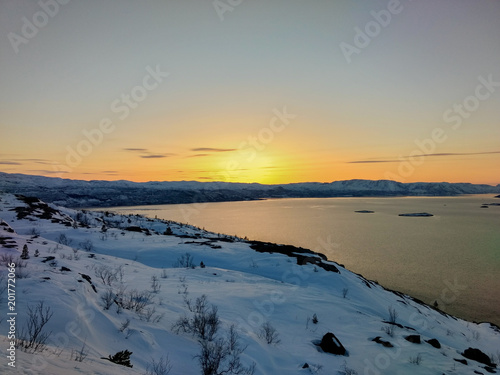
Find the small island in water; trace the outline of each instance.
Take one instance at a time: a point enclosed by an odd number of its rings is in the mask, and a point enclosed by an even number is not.
[[[423,212],[421,213],[407,213],[399,214],[399,216],[412,217],[430,217],[435,215],[429,213]]]

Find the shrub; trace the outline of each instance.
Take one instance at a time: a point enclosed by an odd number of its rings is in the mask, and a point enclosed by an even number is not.
[[[317,315],[318,314],[313,314],[312,320],[313,324],[317,324],[319,321]]]
[[[88,355],[89,351],[86,345],[86,342],[84,341],[81,348],[78,350],[73,349],[71,354],[71,358],[78,362],[83,362],[83,361]]]
[[[111,362],[121,365],[132,368],[133,366],[130,362],[130,357],[133,353],[127,350],[124,350],[119,352],[112,356],[110,354],[108,358]]]
[[[419,354],[415,357],[410,357],[409,359],[409,363],[417,365],[420,365],[422,361],[422,357],[421,354]]]
[[[84,250],[88,252],[90,252],[94,250],[94,247],[93,242],[88,239],[84,241],[79,243],[79,246]]]
[[[194,315],[190,318],[184,316],[178,319],[178,321],[174,324],[172,328],[176,333],[183,332],[191,333],[198,336],[200,339],[212,341],[220,326],[220,320],[218,316],[218,308],[214,305],[209,308],[206,295],[203,295],[197,299],[194,303],[190,300],[186,300],[185,302],[189,310]]]
[[[395,324],[399,315],[395,308],[391,307],[388,308],[389,314],[389,322]]]
[[[58,236],[57,241],[58,243],[62,245],[69,246],[72,242],[72,240],[68,238],[67,237],[64,233],[62,233]]]
[[[177,259],[177,260],[173,265],[174,268],[190,268],[194,269],[195,267],[194,260],[192,256],[188,253],[186,253]]]
[[[161,288],[158,277],[155,275],[154,274],[151,278],[151,288],[153,292],[154,293],[158,293]]]
[[[109,289],[101,295],[101,300],[103,301],[104,305],[104,310],[109,310],[109,308],[113,305],[115,297],[115,296],[111,289]]]
[[[348,288],[343,288],[342,294],[343,298],[346,298],[347,294],[348,294],[349,290]]]
[[[27,306],[28,316],[26,327],[21,332],[20,337],[17,341],[17,346],[25,350],[25,351],[38,352],[43,351],[46,345],[46,343],[52,332],[45,332],[44,330],[45,326],[51,318],[53,314],[50,307],[44,307],[44,302],[40,301],[35,306],[29,305]]]
[[[204,340],[200,340],[200,354],[194,357],[198,359],[203,375],[217,375],[228,374],[253,375],[255,371],[255,363],[249,367],[245,367],[241,362],[240,358],[246,347],[241,347],[238,334],[236,332],[234,325],[231,325],[227,339],[219,338],[211,342]]]
[[[157,363],[153,358],[151,362],[151,363],[147,365],[146,371],[146,375],[166,375],[170,373],[172,366],[168,357],[163,357],[163,355]]]
[[[265,340],[267,344],[278,344],[282,341],[279,338],[279,334],[276,329],[272,326],[270,322],[266,322],[262,324],[259,334],[258,332],[258,337]]]

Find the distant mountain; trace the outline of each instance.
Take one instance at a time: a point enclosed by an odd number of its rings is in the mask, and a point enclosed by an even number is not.
[[[500,194],[500,185],[495,186],[464,183],[403,183],[387,180],[354,180],[336,181],[329,183],[302,183],[267,185],[252,183],[204,182],[190,181],[174,181],[137,183],[129,181],[91,181],[75,180],[18,174],[9,174],[0,172],[0,191],[38,197],[46,201],[70,207],[101,207],[208,202],[254,200],[268,198],[338,197],[352,196],[356,197],[377,196],[451,196],[465,194]]]

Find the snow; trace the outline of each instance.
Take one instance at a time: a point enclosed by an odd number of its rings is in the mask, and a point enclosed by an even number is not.
[[[200,349],[197,337],[187,333],[175,333],[171,326],[183,315],[189,313],[184,301],[206,295],[210,304],[216,305],[222,324],[219,335],[223,337],[234,323],[245,349],[241,359],[245,366],[256,363],[255,374],[341,374],[351,369],[361,374],[471,374],[475,370],[486,374],[485,366],[467,359],[467,366],[455,361],[467,347],[477,348],[499,360],[500,331],[488,323],[476,324],[445,315],[404,295],[392,292],[345,269],[333,262],[341,273],[329,272],[312,264],[297,265],[296,258],[276,253],[258,253],[250,248],[250,244],[238,238],[218,235],[187,225],[135,216],[124,216],[88,211],[79,214],[89,225],[83,226],[75,223],[79,211],[49,205],[58,211],[49,219],[40,218],[45,210],[42,205],[21,220],[11,208],[27,205],[11,194],[0,194],[0,237],[15,241],[16,248],[0,247],[0,255],[12,254],[17,259],[25,243],[31,252],[25,268],[17,268],[18,275],[24,273],[28,277],[16,279],[17,334],[25,327],[27,308],[42,300],[55,313],[46,328],[52,332],[46,349],[39,353],[27,353],[18,348],[16,352],[16,368],[12,369],[4,355],[0,363],[0,373],[33,374],[144,374],[150,360],[168,356],[172,365],[171,374],[201,374],[196,356]],[[162,289],[151,295],[155,311],[151,320],[123,308],[118,314],[116,303],[105,311],[101,297],[107,290],[151,291],[151,276],[157,276]],[[328,332],[333,332],[347,350],[350,356],[337,356],[321,352],[314,343]],[[259,337],[260,326],[268,321],[277,329],[281,343],[269,345]],[[130,350],[133,369],[118,365],[101,358],[125,349]],[[124,271],[110,285],[105,285],[95,273],[102,266]],[[410,328],[395,327],[393,338],[382,329],[388,326],[389,308],[395,308],[398,314],[397,323]],[[6,308],[1,308],[0,341],[5,353],[8,347]],[[173,268],[174,263],[187,252],[193,257],[196,268]],[[82,362],[74,361],[73,356],[84,344],[89,354]],[[413,334],[421,334],[422,344],[410,344],[404,337]],[[393,344],[394,348],[386,348],[372,341],[377,336]],[[423,341],[437,338],[443,347],[437,350]],[[126,231],[129,226],[148,228],[150,234]],[[48,256],[56,256],[57,267],[41,261]],[[83,251],[81,243],[87,240],[93,244],[92,252]],[[97,290],[97,294],[81,275],[89,275]],[[2,283],[6,284],[7,268],[1,263]],[[62,233],[71,241],[68,246],[59,244]],[[1,296],[1,306],[7,306],[7,290]],[[130,326],[121,333],[120,326],[130,318]],[[163,235],[168,225],[175,235]],[[313,324],[310,319],[316,313],[320,322]],[[419,365],[409,362],[419,356],[422,360]],[[101,232],[104,220],[108,231]],[[40,251],[39,257],[34,257],[35,248]],[[33,237],[33,228],[41,235]],[[72,271],[60,271],[63,266]],[[198,267],[202,260],[206,267]],[[310,369],[302,368],[307,362]],[[345,287],[349,293],[343,296]]]

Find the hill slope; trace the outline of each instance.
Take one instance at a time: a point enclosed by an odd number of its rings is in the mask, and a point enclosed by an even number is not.
[[[462,356],[468,348],[476,348],[499,362],[500,330],[489,323],[475,324],[446,315],[405,295],[387,290],[308,250],[259,242],[251,242],[168,221],[87,211],[76,211],[9,194],[0,194],[0,255],[2,286],[8,277],[7,265],[12,259],[16,262],[15,305],[16,318],[15,333],[17,338],[26,337],[26,319],[41,300],[53,315],[42,332],[50,332],[44,349],[34,353],[32,348],[16,350],[16,374],[145,374],[148,364],[168,358],[172,374],[201,374],[198,358],[201,340],[194,334],[173,329],[180,318],[192,319],[195,301],[206,295],[208,312],[214,304],[221,324],[212,343],[227,336],[231,325],[235,325],[241,347],[240,364],[247,369],[255,362],[255,374],[466,374],[496,372],[495,368]],[[332,332],[347,351],[346,355],[327,354],[316,346],[327,332]],[[102,359],[123,350],[131,351],[132,369]],[[279,336],[269,345],[259,332],[267,321]],[[4,312],[0,325],[1,342],[8,349],[9,321]],[[5,357],[0,363],[0,373],[13,371]],[[28,248],[30,259],[18,259],[25,244]],[[2,290],[2,303],[5,307],[11,291]],[[420,343],[411,343],[404,337],[419,335]],[[315,313],[318,319],[316,325],[312,320]]]
[[[86,181],[17,174],[0,173],[0,191],[38,197],[47,202],[51,202],[68,207],[103,207],[160,204],[235,201],[269,198],[337,197],[342,196],[448,196],[468,194],[500,193],[500,185],[495,186],[464,183],[402,183],[386,180],[357,180],[337,181],[329,183],[303,183],[272,185],[238,183],[183,181],[138,183],[127,181]]]

